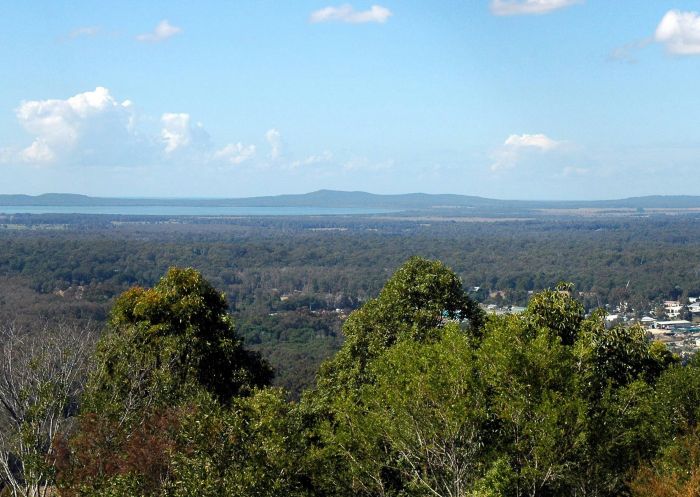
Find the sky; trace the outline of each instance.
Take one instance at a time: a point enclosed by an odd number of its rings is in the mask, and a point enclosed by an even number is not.
[[[239,197],[309,192],[320,189],[359,190],[377,193],[452,193],[508,199],[604,199],[646,195],[700,194],[700,1],[579,0],[388,0],[337,2],[303,0],[129,1],[35,0],[2,4],[0,19],[0,193],[36,194],[58,192],[117,197]]]

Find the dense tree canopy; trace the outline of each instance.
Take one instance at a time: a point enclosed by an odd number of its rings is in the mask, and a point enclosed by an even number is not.
[[[523,314],[485,316],[466,294],[457,275],[440,262],[413,257],[390,278],[381,293],[350,316],[343,327],[346,339],[340,351],[320,368],[316,387],[304,393],[300,402],[289,401],[283,390],[269,387],[270,369],[260,358],[245,349],[228,316],[226,301],[199,273],[191,269],[171,269],[153,289],[133,288],[116,301],[107,331],[99,345],[74,434],[56,439],[53,445],[55,479],[46,479],[64,496],[259,496],[512,497],[624,496],[649,497],[698,495],[700,362],[683,365],[661,345],[649,341],[644,330],[636,326],[606,326],[603,311],[586,314],[568,284],[536,293]]]
[[[94,495],[155,494],[166,490],[167,476],[178,468],[178,457],[204,441],[193,434],[190,438],[182,437],[197,424],[189,414],[193,411],[207,417],[207,411],[220,412],[228,406],[241,406],[242,397],[254,394],[256,389],[269,384],[272,374],[270,368],[258,355],[243,348],[243,341],[235,332],[224,296],[218,292],[196,270],[172,268],[152,290],[135,287],[120,296],[112,311],[107,332],[99,342],[95,358],[95,366],[84,394],[80,431],[74,439],[62,445],[61,480],[69,495]]]
[[[398,269],[388,281],[377,298],[369,300],[359,309],[351,314],[343,327],[345,342],[334,358],[323,365],[320,372],[319,381],[320,390],[335,389],[346,392],[350,389],[358,387],[371,379],[372,373],[367,368],[369,363],[395,344],[407,340],[419,342],[429,342],[438,338],[443,320],[463,320],[470,335],[477,337],[483,324],[483,313],[475,302],[468,297],[457,275],[438,261],[432,261],[418,257],[412,257]]]
[[[196,270],[172,268],[152,290],[136,287],[124,293],[115,303],[109,322],[109,329],[98,345],[96,357],[97,368],[93,374],[85,395],[85,409],[104,412],[115,408],[117,412],[145,407],[176,404],[203,389],[224,401],[249,389],[269,384],[272,370],[257,355],[244,349],[241,338],[235,332],[224,296],[218,292]]]
[[[40,328],[41,318],[105,322],[116,297],[133,285],[153,287],[170,266],[195,267],[220,291],[225,292],[239,332],[251,349],[261,352],[276,370],[275,383],[290,390],[296,398],[314,383],[314,374],[320,363],[338,350],[342,342],[341,325],[345,315],[378,294],[388,277],[412,254],[440,260],[453,269],[477,301],[490,303],[526,305],[532,293],[553,287],[562,280],[575,282],[575,295],[589,312],[594,307],[623,305],[639,318],[665,300],[700,295],[700,223],[694,216],[649,216],[614,218],[553,218],[492,222],[454,222],[443,219],[417,220],[380,217],[186,218],[64,215],[9,215],[0,226],[0,318]]]
[[[660,345],[650,343],[641,327],[607,327],[600,311],[586,318],[582,305],[573,299],[570,284],[536,294],[523,314],[472,320],[465,330],[455,321],[447,325],[435,316],[458,317],[448,311],[450,299],[412,299],[414,286],[432,289],[426,295],[449,295],[450,270],[434,262],[412,258],[389,282],[376,301],[370,302],[347,321],[348,339],[337,356],[321,369],[317,390],[301,405],[317,415],[318,438],[313,440],[309,467],[316,468],[320,488],[335,495],[421,495],[614,496],[628,491],[627,476],[642,461],[654,454],[665,442],[653,420],[656,381],[676,360]],[[414,271],[422,276],[405,278]],[[334,479],[323,479],[330,472]]]

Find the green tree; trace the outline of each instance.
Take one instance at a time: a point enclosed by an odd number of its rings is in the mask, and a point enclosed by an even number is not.
[[[652,424],[662,447],[654,457],[640,465],[631,479],[630,486],[635,497],[669,497],[684,496],[695,497],[700,495],[700,356],[695,355],[688,365],[676,364],[663,372],[655,386]]]
[[[286,401],[284,392],[279,389],[254,390],[251,395],[234,399],[228,407],[204,398],[182,411],[181,426],[177,436],[177,444],[182,448],[173,456],[169,480],[162,492],[163,497],[218,497],[223,495],[233,497],[253,497],[300,496],[308,494],[303,465],[299,464],[302,455],[301,434],[292,405]]]
[[[96,355],[96,369],[87,386],[84,402],[86,411],[115,416],[121,418],[153,407],[175,405],[202,389],[224,402],[255,387],[268,385],[272,377],[271,369],[258,355],[245,349],[241,338],[236,334],[224,295],[215,290],[195,269],[171,268],[152,290],[135,287],[121,295],[116,302],[112,311],[107,332],[99,342]]]
[[[473,345],[456,325],[449,325],[435,342],[427,343],[405,340],[388,350],[373,362],[371,368],[376,381],[361,388],[359,403],[349,400],[339,409],[344,417],[334,435],[335,441],[344,453],[352,475],[352,490],[367,495],[384,495],[400,490],[416,495],[463,496],[477,485],[485,472],[488,447],[486,397],[475,368]]]
[[[440,262],[413,256],[398,269],[387,282],[377,298],[369,300],[358,310],[352,313],[342,328],[346,342],[333,359],[323,364],[319,374],[319,389],[327,392],[339,390],[346,391],[354,389],[371,380],[371,375],[367,369],[372,360],[399,341],[407,339],[427,343],[440,335],[440,327],[445,320],[463,320],[471,336],[478,337],[484,321],[483,313],[475,302],[468,297],[457,275]]]
[[[575,363],[572,347],[563,344],[557,328],[551,329],[542,319],[557,310],[544,307],[537,301],[537,309],[529,309],[527,315],[495,317],[486,326],[484,341],[477,352],[478,370],[489,392],[489,411],[494,432],[493,447],[507,462],[513,473],[512,486],[508,494],[516,496],[566,495],[565,490],[576,468],[574,462],[584,442],[586,402],[577,395],[574,371]],[[545,309],[545,316],[532,315]]]
[[[349,418],[356,419],[346,410],[353,405],[364,406],[364,400],[360,397],[362,386],[374,384],[377,372],[372,365],[380,357],[398,344],[409,342],[429,344],[438,341],[444,332],[444,324],[449,321],[461,322],[463,333],[472,340],[478,340],[484,317],[477,304],[467,296],[458,277],[440,262],[413,256],[391,276],[377,298],[369,300],[358,310],[352,313],[343,326],[345,341],[340,351],[320,367],[316,389],[306,394],[300,407],[305,424],[308,447],[306,463],[311,469],[311,477],[319,492],[334,495],[350,495],[357,487],[357,479],[347,461],[355,449],[344,447],[343,434],[352,429]],[[381,471],[381,488],[393,481],[402,486],[401,480],[387,464]],[[387,453],[388,447],[380,447],[386,440],[365,438],[363,443],[376,445],[362,449]]]
[[[271,381],[272,374],[268,365],[256,354],[244,349],[242,340],[235,332],[224,296],[218,292],[194,269],[171,268],[153,289],[133,288],[119,297],[112,311],[108,330],[98,344],[95,369],[88,382],[77,436],[61,446],[63,454],[61,482],[65,495],[160,495],[179,494],[170,488],[188,474],[177,471],[188,457],[192,459],[192,467],[220,449],[213,439],[206,442],[203,437],[188,439],[187,434],[197,422],[189,413],[197,413],[204,419],[224,426],[220,432],[212,431],[212,436],[227,437],[229,425],[241,417],[228,411]],[[233,462],[223,459],[220,464],[232,466]],[[261,469],[251,460],[251,468]]]
[[[555,290],[545,290],[535,294],[528,304],[527,309],[527,316],[532,319],[535,326],[548,328],[554,332],[565,345],[571,345],[575,342],[579,329],[584,318],[584,309],[582,304],[570,296],[574,286],[569,283],[560,283]]]
[[[654,453],[660,442],[653,425],[653,386],[658,377],[675,360],[662,345],[651,344],[642,328],[618,326],[606,329],[602,313],[596,312],[585,320],[581,305],[571,298],[569,286],[560,286],[556,291],[547,291],[534,295],[524,315],[492,318],[484,330],[485,337],[477,352],[480,372],[490,392],[490,409],[498,434],[496,444],[500,453],[507,457],[515,475],[515,495],[617,495],[625,490],[626,473],[640,461]]]

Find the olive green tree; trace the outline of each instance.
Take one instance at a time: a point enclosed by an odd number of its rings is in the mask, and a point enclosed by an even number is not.
[[[78,434],[62,446],[64,457],[60,482],[68,495],[160,495],[177,479],[174,464],[182,461],[181,454],[213,451],[217,446],[197,437],[186,439],[188,412],[219,414],[216,421],[224,423],[222,416],[241,398],[249,396],[270,383],[272,372],[268,365],[256,354],[245,349],[242,340],[235,331],[224,296],[216,290],[194,269],[171,268],[153,289],[134,288],[121,295],[114,305],[107,330],[98,344],[94,370],[86,387]],[[193,458],[193,463],[203,458]]]
[[[224,402],[254,387],[268,385],[272,377],[271,369],[258,355],[245,349],[242,340],[235,331],[225,297],[214,288],[194,269],[171,268],[155,287],[150,289],[135,287],[120,296],[113,307],[107,331],[98,344],[95,361],[96,368],[88,383],[84,401],[85,411],[113,415],[124,419],[131,414],[162,405],[174,405],[203,389]]]

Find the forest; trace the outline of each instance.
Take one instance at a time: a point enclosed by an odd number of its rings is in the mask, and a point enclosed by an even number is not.
[[[79,215],[14,215],[0,219],[0,318],[24,328],[43,327],[46,322],[76,321],[102,327],[117,296],[134,285],[153,286],[170,266],[194,267],[227,296],[230,311],[249,348],[260,352],[275,368],[275,385],[282,386],[296,398],[314,382],[314,374],[320,363],[338,350],[343,340],[341,324],[349,313],[377,294],[398,266],[414,254],[442,261],[456,272],[467,289],[480,288],[469,296],[478,302],[526,305],[533,292],[553,287],[560,281],[574,282],[576,295],[587,311],[625,302],[640,316],[661,300],[700,295],[700,224],[694,216],[653,216],[646,218],[602,218],[569,217],[514,221],[476,222],[388,220],[380,216],[350,216],[227,218]]]
[[[662,496],[697,495],[700,482],[700,361],[683,364],[660,343],[647,340],[646,331],[637,325],[606,327],[602,309],[587,315],[570,282],[533,294],[523,315],[487,316],[465,290],[459,276],[440,261],[414,256],[405,261],[388,279],[376,297],[368,299],[343,322],[344,343],[336,353],[322,363],[314,382],[292,401],[283,388],[272,386],[273,368],[260,354],[247,348],[230,315],[226,297],[195,269],[171,267],[152,287],[134,286],[116,297],[102,334],[80,325],[46,326],[39,335],[4,324],[0,344],[0,472],[4,495],[23,496],[420,496]]]

